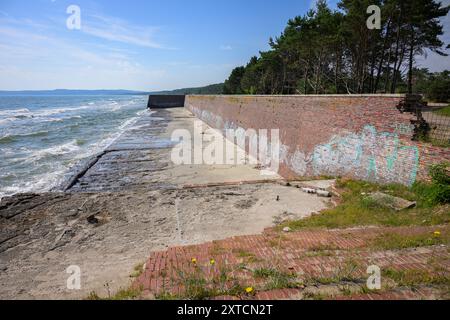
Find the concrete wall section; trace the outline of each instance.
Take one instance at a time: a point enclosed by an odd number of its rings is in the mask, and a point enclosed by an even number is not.
[[[148,104],[148,108],[153,109],[170,108],[179,107],[183,107],[185,103],[185,96],[183,95],[150,95],[149,97]]]
[[[403,95],[329,95],[325,96],[187,96],[185,106],[191,112],[214,128],[222,130],[231,129],[280,129],[281,157],[280,174],[287,178],[328,175],[335,176],[345,176],[382,183],[399,183],[411,185],[419,178],[427,178],[427,167],[431,164],[450,159],[450,151],[446,149],[432,147],[412,141],[414,130],[412,123],[416,118],[414,114],[406,112],[402,113],[398,110],[407,98]]]

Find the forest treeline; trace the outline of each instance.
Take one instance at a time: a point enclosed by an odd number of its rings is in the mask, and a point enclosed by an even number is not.
[[[325,0],[318,0],[315,8],[303,16],[298,16],[290,20],[283,33],[278,37],[269,41],[270,50],[261,52],[259,56],[252,57],[247,65],[235,68],[224,85],[224,94],[338,94],[415,92],[419,87],[423,90],[429,90],[423,86],[416,86],[418,81],[431,78],[442,77],[447,81],[447,88],[450,83],[449,73],[431,74],[425,69],[415,69],[416,58],[430,51],[445,56],[445,52],[450,46],[442,41],[443,29],[440,19],[448,14],[450,6],[444,7],[440,1],[428,0],[340,0],[337,10],[331,10]],[[381,29],[370,30],[367,26],[369,15],[366,10],[371,4],[381,7]]]

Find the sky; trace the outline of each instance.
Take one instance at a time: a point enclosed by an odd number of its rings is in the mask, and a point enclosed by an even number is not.
[[[223,82],[234,67],[246,64],[251,57],[268,48],[268,38],[280,35],[289,19],[306,13],[314,4],[314,0],[139,0],[0,0],[0,90],[47,90],[63,88],[70,89],[120,89],[153,91],[200,86]],[[450,59],[430,54],[418,63],[434,71],[450,69]],[[66,12],[70,5],[76,5],[80,10],[80,29],[67,28],[67,21],[72,12]],[[450,15],[443,20],[447,33],[444,40],[450,44]],[[334,9],[338,0],[328,0],[329,5]],[[443,1],[450,5],[450,0]]]

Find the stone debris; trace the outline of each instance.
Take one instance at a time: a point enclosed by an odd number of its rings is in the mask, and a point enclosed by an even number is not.
[[[321,190],[317,190],[317,195],[320,197],[324,197],[328,198],[331,197],[331,193],[329,191]]]
[[[383,193],[379,192],[377,192],[372,194],[368,197],[377,203],[385,207],[386,207],[399,211],[412,208],[416,206],[416,202],[409,201],[404,199]]]
[[[335,185],[336,180],[314,180],[310,181],[305,181],[301,182],[302,187],[313,188],[311,189],[322,190],[327,190]]]
[[[283,227],[283,232],[288,233],[292,231],[291,228],[287,227],[285,227],[284,229]]]
[[[316,190],[311,188],[302,188],[302,191],[306,193],[312,194],[316,194]]]
[[[302,190],[304,192],[310,194],[316,194],[317,196],[322,197],[328,198],[332,196],[331,192],[330,192],[326,190],[303,187]]]
[[[93,224],[97,224],[99,223],[99,219],[94,215],[92,215],[87,218],[88,223]]]

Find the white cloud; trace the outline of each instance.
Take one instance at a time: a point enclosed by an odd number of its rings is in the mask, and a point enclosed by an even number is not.
[[[82,20],[81,32],[89,35],[107,40],[144,47],[158,49],[167,49],[166,47],[154,40],[155,35],[159,28],[155,27],[143,27],[129,24],[129,23],[121,19],[110,17],[96,15],[92,15]]]
[[[32,31],[12,25],[11,27],[0,27],[0,89],[7,90],[32,89],[77,88],[108,88],[145,89],[151,81],[157,82],[165,78],[166,72],[163,68],[143,66],[139,63],[125,50],[115,49],[110,46],[101,47],[77,42],[72,42],[63,38],[50,35],[43,35],[38,31]]]
[[[226,51],[230,51],[233,50],[232,46],[228,45],[221,45],[220,48],[220,50]]]
[[[77,89],[117,88],[154,91],[184,87],[199,86],[218,82],[227,76],[232,69],[234,65],[210,64],[194,64],[188,61],[176,60],[151,65],[152,62],[139,57],[138,53],[120,47],[116,48],[113,44],[97,43],[90,41],[75,41],[70,36],[68,39],[43,31],[11,25],[7,27],[0,27],[0,90],[20,90],[29,89],[36,90],[62,88]]]

